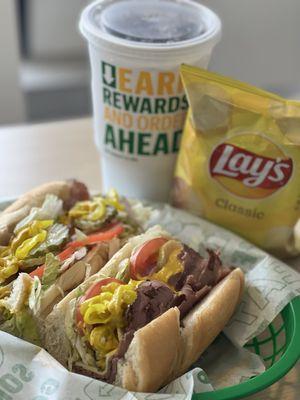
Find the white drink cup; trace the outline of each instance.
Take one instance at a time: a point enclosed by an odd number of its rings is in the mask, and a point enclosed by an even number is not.
[[[221,37],[221,23],[217,15],[207,8],[191,0],[100,0],[91,4],[83,10],[80,22],[80,30],[88,41],[91,66],[95,137],[101,156],[104,191],[114,186],[122,194],[133,197],[164,201],[168,200],[175,163],[188,104],[180,81],[179,68],[182,63],[200,66],[206,68],[210,59],[212,50]]]

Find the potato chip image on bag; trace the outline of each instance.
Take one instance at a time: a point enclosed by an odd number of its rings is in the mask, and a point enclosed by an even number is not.
[[[259,246],[280,257],[292,256],[300,254],[300,102],[287,100],[247,84],[198,68],[182,65],[181,72],[190,107],[186,121],[179,154],[176,165],[174,181],[171,197],[174,205],[188,210],[233,231]]]

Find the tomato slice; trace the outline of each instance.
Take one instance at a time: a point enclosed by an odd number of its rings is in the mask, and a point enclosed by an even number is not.
[[[82,302],[86,301],[87,300],[100,294],[101,293],[101,289],[102,287],[107,285],[110,283],[114,282],[120,284],[125,284],[124,282],[118,279],[114,278],[106,278],[93,284],[87,291],[83,297],[82,295]]]
[[[41,280],[44,273],[45,266],[44,264],[40,266],[36,268],[36,269],[29,273],[29,275],[33,278],[35,276],[36,276]]]
[[[169,240],[169,239],[162,237],[158,237],[160,238],[155,238],[148,241],[143,244],[131,255],[130,260],[130,274],[132,279],[139,279],[139,277],[143,277],[148,275],[156,264],[158,256],[158,252],[161,246]]]
[[[64,261],[72,255],[77,249],[86,245],[91,245],[110,240],[122,233],[125,230],[121,223],[117,223],[105,230],[89,235],[85,238],[81,240],[78,240],[68,243],[66,248],[62,252],[57,255],[60,261]],[[37,276],[41,279],[44,273],[45,265],[41,265],[29,274],[32,277]]]
[[[76,248],[68,247],[67,248],[62,251],[62,252],[57,255],[57,257],[58,257],[60,261],[64,261],[66,260],[73,255],[73,254],[76,250]]]
[[[118,223],[109,228],[109,229],[92,234],[81,240],[74,241],[69,243],[67,246],[68,247],[76,248],[81,247],[86,245],[97,244],[97,243],[110,240],[119,235],[124,231],[124,228],[121,223]]]
[[[67,247],[67,248],[57,255],[57,256],[60,261],[64,261],[70,257],[72,256],[72,254],[78,249],[71,247]],[[43,276],[45,267],[45,264],[42,265],[38,267],[29,274],[32,277],[36,276],[41,280]]]
[[[77,326],[78,326],[81,333],[83,333],[82,331],[83,317],[81,314],[80,310],[80,306],[83,302],[100,294],[101,293],[101,289],[102,287],[107,285],[110,283],[115,282],[121,284],[126,284],[122,281],[114,278],[105,278],[93,284],[87,291],[79,300],[76,311],[76,320]]]

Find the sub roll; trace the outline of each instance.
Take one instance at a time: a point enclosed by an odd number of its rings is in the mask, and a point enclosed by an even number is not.
[[[0,216],[0,329],[37,344],[44,342],[41,331],[45,317],[52,311],[54,305],[86,279],[100,270],[112,256],[133,235],[142,231],[140,224],[143,212],[142,207],[133,208],[113,190],[107,194],[91,196],[86,186],[82,183],[74,180],[47,183],[23,195],[5,210]]]
[[[101,271],[88,279],[56,305],[46,320],[46,328],[45,344],[48,351],[60,362],[71,370],[133,391],[154,392],[185,372],[222,330],[234,312],[241,298],[244,285],[244,275],[240,269],[223,265],[218,252],[208,250],[206,257],[202,257],[187,245],[172,237],[157,225],[144,234],[131,238],[125,246],[117,252]]]

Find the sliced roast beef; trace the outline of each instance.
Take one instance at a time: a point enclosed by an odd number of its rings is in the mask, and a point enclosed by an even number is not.
[[[137,296],[135,300],[128,308],[125,315],[126,325],[120,342],[117,350],[114,354],[108,361],[106,371],[99,375],[101,379],[109,383],[113,383],[117,372],[117,364],[119,359],[123,358],[130,345],[136,331],[140,329],[161,315],[172,307],[177,306],[180,312],[180,319],[187,315],[190,310],[205,297],[218,282],[231,272],[232,269],[223,266],[218,254],[212,250],[208,250],[208,258],[204,259],[196,252],[184,244],[182,252],[177,256],[184,267],[182,272],[171,277],[168,283],[170,287],[163,282],[151,280],[142,282],[137,288]],[[88,371],[85,372],[81,370],[80,372],[93,377]],[[175,291],[170,288],[174,287]]]
[[[228,268],[223,267],[220,259],[218,253],[208,249],[208,258],[204,258],[191,248],[183,244],[183,249],[178,256],[179,261],[183,264],[183,271],[171,277],[169,283],[177,290],[181,290],[182,288],[189,278],[189,276],[193,276],[193,281],[196,286],[194,289],[199,289],[206,285],[213,286],[224,276],[224,268],[226,269],[226,275],[231,271]]]
[[[81,182],[74,179],[70,179],[72,180],[68,180],[68,181],[70,188],[70,195],[68,199],[64,202],[64,209],[68,210],[72,208],[75,204],[76,202],[90,199],[90,196],[87,188],[85,184]]]
[[[133,304],[128,309],[125,316],[127,323],[127,330],[137,330],[144,326],[162,314],[171,307],[174,297],[173,291],[164,283],[157,281],[145,281],[138,286],[137,291],[137,297]]]

